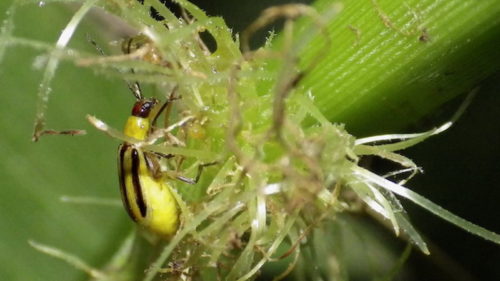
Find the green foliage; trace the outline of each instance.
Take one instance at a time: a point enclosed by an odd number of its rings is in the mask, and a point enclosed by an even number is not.
[[[391,174],[410,173],[410,178],[418,169],[412,161],[396,152],[442,131],[451,124],[420,134],[400,135],[385,135],[356,139],[341,126],[328,121],[336,118],[332,112],[341,112],[355,102],[370,103],[374,100],[365,93],[375,89],[391,92],[382,86],[394,78],[393,74],[376,78],[360,71],[365,80],[356,80],[349,70],[341,75],[350,77],[341,88],[344,93],[360,93],[350,104],[339,94],[341,105],[330,101],[332,87],[324,86],[328,79],[320,79],[324,65],[336,60],[322,59],[326,49],[343,50],[324,37],[324,32],[336,39],[333,19],[343,19],[355,9],[347,3],[343,12],[338,5],[323,7],[321,15],[300,4],[267,10],[273,17],[306,15],[314,24],[299,25],[299,32],[291,32],[296,23],[286,19],[284,36],[253,52],[240,53],[239,43],[221,18],[209,16],[188,1],[177,1],[190,17],[180,19],[156,1],[146,1],[144,6],[135,1],[106,1],[101,7],[148,37],[151,41],[128,54],[100,55],[86,47],[67,45],[79,23],[96,1],[88,0],[72,15],[55,46],[37,39],[15,35],[14,10],[26,7],[13,4],[2,27],[0,58],[8,60],[9,49],[25,47],[44,52],[37,62],[44,70],[39,89],[35,134],[35,138],[53,131],[45,131],[49,97],[66,61],[89,68],[98,74],[155,85],[157,96],[164,100],[174,97],[173,108],[168,121],[154,137],[142,144],[147,150],[176,156],[163,162],[164,169],[179,171],[185,175],[192,175],[200,163],[214,161],[218,164],[207,168],[200,183],[193,186],[171,179],[184,223],[169,243],[157,241],[149,245],[140,237],[130,236],[106,266],[98,270],[84,262],[89,255],[71,254],[34,242],[32,246],[45,253],[63,259],[97,280],[150,280],[175,278],[242,280],[253,279],[266,263],[290,255],[285,273],[289,272],[300,259],[308,256],[310,248],[298,246],[301,242],[311,240],[312,248],[318,248],[321,242],[314,243],[314,237],[321,236],[326,221],[336,221],[339,214],[352,211],[360,200],[389,222],[396,235],[401,232],[424,253],[429,253],[426,244],[411,224],[394,193],[407,198],[445,219],[489,240],[499,243],[499,236],[463,220],[402,186],[359,166],[360,157],[375,155],[403,166]],[[399,29],[400,23],[386,18],[383,3],[374,2],[367,8],[379,14],[349,31],[362,31],[374,22],[385,23],[398,44],[423,51],[431,33],[440,29],[427,27],[419,15],[406,18],[415,29]],[[83,225],[86,218],[78,209],[116,204],[112,202],[80,199],[80,204],[64,213],[64,224]],[[91,124],[120,141],[137,143],[107,124],[109,119],[87,116]],[[112,240],[75,235],[68,236],[68,243],[77,242],[70,252],[92,240],[102,249],[116,247]],[[209,33],[216,42],[216,51],[210,52],[200,37],[201,31]],[[36,202],[53,202],[58,191],[40,192]],[[150,18],[147,5],[151,5],[168,20],[161,23]],[[94,90],[89,92],[106,93],[109,105],[127,94]],[[321,268],[333,278],[345,276],[329,264]],[[392,60],[391,73],[413,61],[414,57],[407,61]],[[364,38],[362,33],[354,45],[343,45],[360,53]],[[96,230],[104,223],[101,217],[81,231]],[[93,149],[92,140],[79,141],[76,149]],[[373,48],[373,60],[383,60],[384,49]],[[343,255],[329,252],[331,258],[342,268]],[[95,174],[71,185],[70,192],[78,184],[88,185]],[[90,193],[83,186],[81,195],[101,197],[96,188]],[[62,102],[58,105],[67,110],[70,105],[80,105],[79,101]],[[373,85],[359,92],[355,88],[371,80]],[[115,174],[113,170],[101,168],[92,173]],[[34,228],[32,239],[45,240]],[[80,112],[107,112],[93,107]],[[54,118],[54,124],[78,124],[67,122]],[[53,166],[63,175],[66,170],[61,166]],[[104,143],[102,135],[96,135],[97,143]],[[58,157],[67,158],[69,153],[63,153]],[[78,92],[77,96],[85,98],[85,93]],[[437,50],[428,56],[440,55]],[[486,3],[480,10],[487,11]],[[92,104],[100,100],[91,98]]]

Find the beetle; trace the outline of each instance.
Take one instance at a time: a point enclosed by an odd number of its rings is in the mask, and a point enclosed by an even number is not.
[[[179,227],[179,213],[178,204],[172,192],[173,187],[169,182],[177,180],[194,185],[199,181],[204,167],[215,165],[217,161],[199,164],[195,178],[189,178],[175,173],[169,173],[162,171],[160,163],[161,158],[169,158],[174,156],[144,150],[142,146],[146,142],[153,132],[153,127],[159,115],[177,98],[172,94],[169,99],[162,105],[154,98],[144,99],[139,86],[131,90],[137,99],[124,126],[124,135],[139,141],[135,142],[124,141],[118,148],[118,173],[121,197],[124,206],[129,216],[142,227],[167,239],[171,238]]]
[[[122,201],[127,212],[134,221],[148,230],[165,238],[171,237],[178,230],[179,220],[178,204],[172,193],[172,187],[168,181],[168,176],[161,171],[159,155],[143,150],[139,144],[124,142],[118,147],[118,171],[121,195]],[[139,98],[134,105],[124,127],[124,135],[144,142],[151,132],[154,121],[166,106],[168,102],[160,107],[158,100]]]

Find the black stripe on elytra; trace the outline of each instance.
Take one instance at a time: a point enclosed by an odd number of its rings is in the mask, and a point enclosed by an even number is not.
[[[128,54],[132,53],[131,52],[132,38],[129,38],[127,41],[125,53]]]
[[[132,170],[131,168],[132,176],[132,181],[136,198],[136,203],[139,208],[142,217],[146,217],[147,207],[144,201],[142,190],[140,183],[139,173],[140,165],[140,160],[138,151],[134,148],[132,148],[131,157],[132,155]]]
[[[137,221],[137,220],[132,211],[126,189],[124,175],[125,177],[124,156],[129,147],[128,145],[124,144],[120,146],[119,151],[119,177],[120,191],[122,196],[122,200],[124,204],[126,210],[129,216],[135,221]]]

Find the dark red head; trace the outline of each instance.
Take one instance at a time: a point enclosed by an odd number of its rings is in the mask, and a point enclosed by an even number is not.
[[[150,116],[151,112],[156,105],[158,104],[158,100],[154,99],[141,99],[136,102],[133,107],[132,111],[132,115],[138,117],[144,118],[148,118]]]

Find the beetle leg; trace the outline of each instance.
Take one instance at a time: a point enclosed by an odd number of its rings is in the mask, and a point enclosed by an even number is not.
[[[219,163],[216,161],[214,162],[205,163],[198,165],[198,170],[196,175],[195,178],[190,178],[179,175],[176,175],[175,178],[181,181],[192,185],[196,184],[199,180],[201,176],[202,172],[205,167],[214,165]]]
[[[144,153],[144,155],[147,165],[148,169],[151,173],[152,175],[155,179],[159,179],[163,177],[163,173],[161,170],[161,166],[156,155],[156,154],[151,153],[147,152],[149,153]]]

